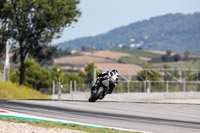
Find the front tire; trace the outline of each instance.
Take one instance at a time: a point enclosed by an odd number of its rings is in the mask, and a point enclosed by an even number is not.
[[[100,86],[94,94],[92,94],[88,101],[90,102],[94,102],[98,99],[99,99],[102,94],[103,96],[104,88]]]

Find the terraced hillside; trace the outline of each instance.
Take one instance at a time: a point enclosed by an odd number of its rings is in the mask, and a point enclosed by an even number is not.
[[[153,53],[147,51],[135,50],[116,50],[118,49],[110,51],[106,50],[89,52],[81,52],[75,55],[71,56],[67,56],[55,59],[54,62],[54,64],[60,65],[64,70],[69,71],[77,71],[83,69],[89,63],[95,63],[98,69],[105,71],[115,68],[121,71],[121,73],[126,74],[132,69],[135,70],[131,73],[135,74],[140,70],[142,65],[147,64],[154,59],[158,59],[162,56],[161,55]],[[125,61],[123,59],[123,58],[127,58],[128,60],[129,61]],[[122,59],[123,60],[125,62],[121,62]]]

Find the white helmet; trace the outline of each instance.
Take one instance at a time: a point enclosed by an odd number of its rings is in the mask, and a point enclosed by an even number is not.
[[[117,82],[119,78],[118,71],[115,69],[114,69],[110,72],[111,78],[111,80],[115,82]]]

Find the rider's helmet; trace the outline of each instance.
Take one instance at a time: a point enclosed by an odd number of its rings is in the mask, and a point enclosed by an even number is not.
[[[118,75],[118,71],[115,69],[114,69],[110,72],[117,73]]]
[[[115,69],[114,69],[110,72],[111,78],[112,80],[116,82],[118,82],[119,76],[118,75],[118,71]]]

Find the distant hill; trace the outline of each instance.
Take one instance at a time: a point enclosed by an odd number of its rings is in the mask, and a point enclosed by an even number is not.
[[[185,51],[188,51],[193,54],[200,54],[200,13],[195,13],[193,14],[189,14],[185,15],[181,14],[169,14],[161,16],[151,18],[151,19],[133,23],[126,26],[123,26],[112,30],[104,34],[99,35],[91,37],[87,37],[79,38],[74,40],[68,41],[58,44],[58,48],[65,48],[70,47],[74,49],[81,49],[81,47],[91,47],[97,49],[109,49],[123,46],[132,47],[141,47],[145,49],[160,50],[164,51],[169,50],[176,52],[181,53]]]

